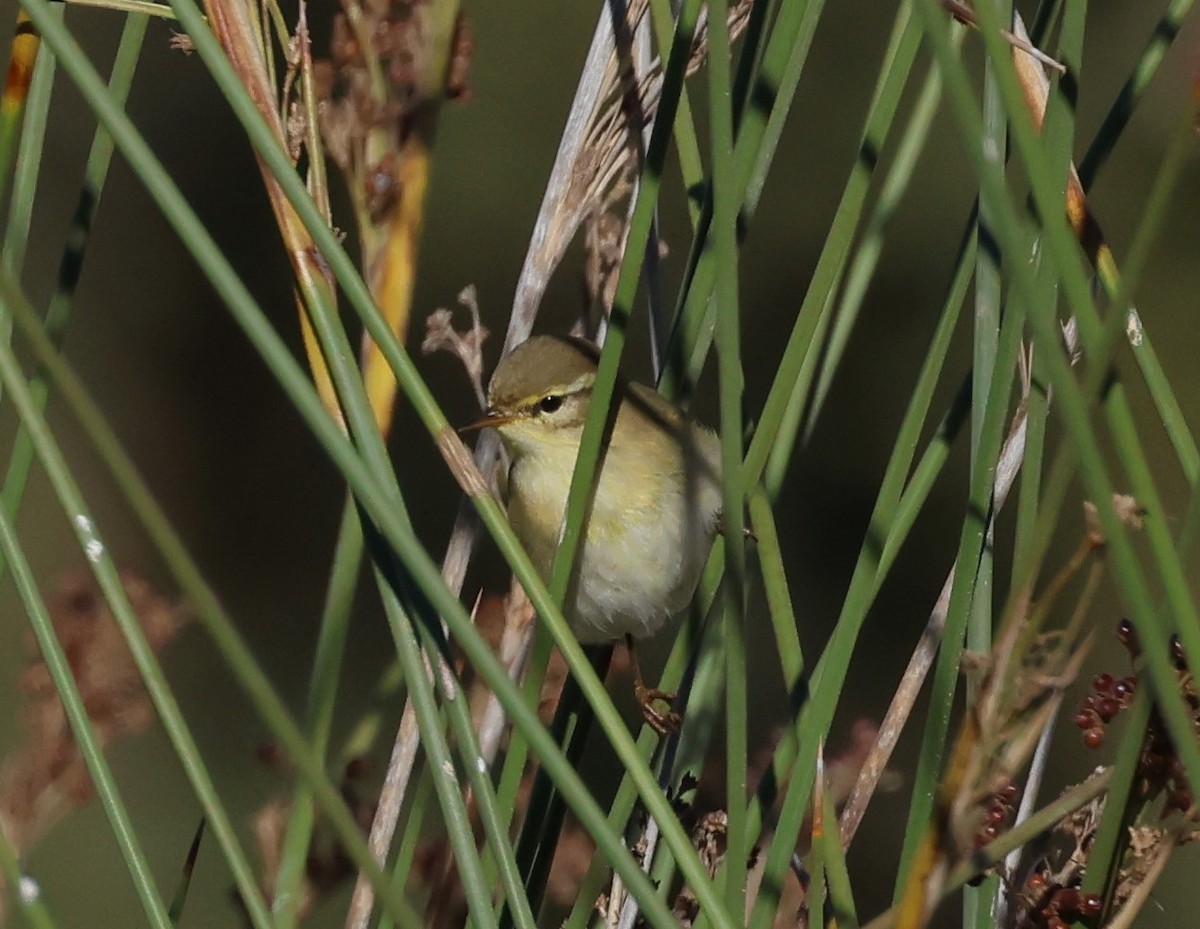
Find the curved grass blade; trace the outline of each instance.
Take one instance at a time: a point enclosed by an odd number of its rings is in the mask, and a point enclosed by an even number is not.
[[[0,274],[0,297],[10,306],[18,327],[65,401],[71,406],[121,489],[180,584],[194,602],[198,617],[204,622],[234,674],[276,737],[287,747],[350,854],[357,863],[370,862],[359,828],[319,763],[309,756],[299,730],[251,657],[231,618],[225,613],[215,593],[205,583],[186,550],[124,452],[108,424],[79,381],[56,352],[36,315],[13,284]],[[392,910],[403,914],[406,906],[398,897],[387,901]],[[217,808],[209,812],[211,822],[225,821],[224,812]],[[410,918],[397,920],[410,927],[420,922],[413,913]],[[325,413],[314,393],[312,398],[321,416]],[[249,885],[258,893],[253,875],[248,876]]]
[[[66,656],[58,639],[11,520],[0,510],[0,547],[9,563],[15,585],[46,665],[61,700],[81,755],[84,760],[148,921],[156,929],[171,929],[171,923],[147,859],[120,795],[75,682]],[[16,361],[7,345],[0,343],[0,376],[10,388],[22,381]]]
[[[1081,472],[1097,506],[1120,588],[1141,630],[1154,687],[1162,699],[1164,716],[1193,784],[1200,775],[1200,748],[1190,736],[1188,719],[1175,689],[1163,622],[1152,602],[1146,582],[1119,517],[1111,504],[1113,488],[1088,415],[1088,404],[1081,386],[1073,379],[1065,359],[1049,349],[1044,353],[1051,382],[1059,394],[1059,410],[1079,453]],[[1063,216],[1057,213],[1033,127],[1021,103],[1015,76],[1005,70],[1007,51],[996,41],[994,20],[981,8],[982,34],[998,72],[1012,121],[1013,137],[1026,165],[1040,214],[1048,250],[1059,260],[1068,301],[1080,321],[1081,331],[1096,318],[1083,269],[1074,257],[1078,248]],[[979,129],[961,63],[948,53],[944,26],[926,0],[922,0],[918,7],[941,66],[948,71],[948,86],[952,87],[956,115],[968,139]],[[1166,555],[1155,550],[1156,566],[1166,573],[1164,580],[1175,625],[1186,647],[1200,653],[1200,634],[1193,602],[1177,580],[1178,561],[1173,551]],[[1037,312],[1031,317],[1038,339],[1048,346],[1057,344],[1057,321]],[[1029,270],[1018,262],[1013,267],[1013,281],[1019,295],[1033,304],[1035,297]],[[1004,180],[986,170],[973,146],[967,147],[981,181],[1000,189]],[[1001,225],[1000,235],[1008,238],[1015,222]],[[1141,455],[1137,446],[1123,450],[1137,458]],[[1085,348],[1094,339],[1085,334]]]
[[[65,334],[84,259],[91,226],[104,188],[113,149],[112,139],[100,125],[95,132],[84,171],[83,184],[60,261],[57,287],[46,314],[46,330],[57,345]],[[129,94],[148,20],[143,16],[129,16],[126,21],[114,61],[109,87],[115,101],[123,106]],[[32,443],[24,427],[19,427],[13,440],[3,486],[0,490],[0,505],[12,519],[19,511],[33,455]],[[42,373],[37,371],[29,386],[37,410],[44,410],[48,395],[48,386]],[[5,265],[14,278],[19,278],[17,256]],[[19,186],[31,189],[36,185],[36,172]],[[0,557],[0,577],[3,577],[4,561]],[[43,60],[54,61],[48,49]],[[28,154],[22,153],[23,164]],[[40,154],[34,163],[40,164]]]
[[[0,344],[0,377],[5,383],[18,413],[33,442],[37,456],[48,477],[115,620],[127,644],[165,730],[195,792],[213,826],[253,926],[269,927],[270,921],[262,895],[232,825],[161,668],[131,606],[115,566],[93,518],[57,444],[36,406],[10,347]],[[4,298],[17,314],[24,310],[16,307],[11,283],[4,279]],[[94,778],[100,776],[92,768],[94,761],[88,764]],[[126,825],[114,822],[114,832]],[[135,857],[129,857],[131,869],[136,864]],[[149,901],[149,890],[144,891],[143,899]],[[48,644],[40,642],[44,651]]]
[[[1132,116],[1145,91],[1156,74],[1196,0],[1171,0],[1152,33],[1130,76],[1126,81],[1079,165],[1079,175],[1084,190],[1090,188],[1100,170]]]
[[[305,723],[305,733],[316,755],[323,760],[327,753],[343,653],[349,629],[350,611],[363,561],[364,541],[358,514],[352,499],[348,497],[343,508],[310,677]],[[280,929],[295,925],[300,895],[299,891],[309,850],[316,809],[312,792],[300,783],[296,789],[272,899],[272,909]]]

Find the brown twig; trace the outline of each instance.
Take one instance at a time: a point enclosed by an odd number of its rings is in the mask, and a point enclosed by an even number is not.
[[[1001,30],[1001,34],[1014,48],[1023,52],[1035,59],[1042,64],[1061,73],[1066,73],[1067,69],[1065,65],[1033,46],[1022,29],[1020,33],[1007,30]],[[961,22],[974,28],[980,28],[975,12],[967,5],[957,0],[940,0],[943,7]]]
[[[420,350],[426,355],[438,351],[445,351],[459,358],[465,370],[480,407],[487,406],[483,382],[483,345],[489,334],[488,328],[482,326],[476,291],[472,284],[460,291],[458,303],[469,311],[472,326],[462,333],[453,326],[453,311],[440,307],[426,318],[426,333]]]
[[[1155,884],[1165,867],[1167,862],[1183,836],[1182,827],[1178,825],[1165,834],[1156,850],[1154,859],[1146,870],[1142,879],[1118,911],[1107,924],[1105,929],[1132,929],[1135,919],[1150,898]]]

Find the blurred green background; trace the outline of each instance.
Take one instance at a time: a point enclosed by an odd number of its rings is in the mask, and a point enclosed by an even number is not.
[[[283,695],[300,711],[343,488],[331,468],[140,185],[118,155],[96,221],[66,349]],[[777,514],[806,656],[815,661],[836,617],[897,425],[937,316],[974,190],[955,126],[940,116],[886,248],[843,367],[811,440],[798,450]],[[476,2],[467,3],[476,39],[469,103],[448,105],[441,118],[410,344],[419,343],[424,317],[473,283],[489,328],[489,371],[499,349],[517,276],[596,14],[593,4]],[[748,414],[760,408],[846,177],[893,14],[893,4],[846,0],[828,5],[763,199],[741,257]],[[128,110],[256,296],[299,352],[288,268],[248,145],[198,59],[169,49],[170,23],[152,23]],[[965,497],[966,448],[961,444],[881,595],[856,657],[830,751],[837,752],[855,718],[880,718],[954,556]],[[264,731],[199,629],[189,630],[169,649],[166,665],[223,796],[240,823],[286,783],[256,760]],[[1194,156],[1136,301],[1191,424],[1199,424],[1200,282],[1195,204],[1200,202],[1200,166]],[[93,805],[60,823],[28,862],[61,925],[136,925],[142,917],[100,809]],[[1161,158],[1165,135],[1190,95],[1200,62],[1200,29],[1193,16],[1098,182],[1091,200],[1120,261]],[[161,732],[121,743],[112,759],[163,888],[172,888],[200,812]],[[94,123],[68,81],[56,86],[25,284],[41,306],[50,293]],[[1157,20],[1158,3],[1092,3],[1078,114],[1081,155]],[[118,560],[170,590],[170,580],[73,422],[52,400],[49,415]],[[444,551],[458,495],[423,430],[401,404],[392,445],[418,528],[436,558]],[[875,914],[890,896],[908,785],[875,801],[849,860],[861,914]],[[35,471],[18,526],[45,589],[84,560],[46,484]],[[339,733],[366,710],[392,644],[371,595],[363,593],[347,657]],[[15,683],[25,634],[23,614],[7,579],[0,598],[0,750],[20,740]],[[220,860],[210,845],[202,851],[184,926],[237,926]],[[1198,897],[1186,884],[1197,859],[1191,848],[1180,852],[1139,926],[1188,925]],[[459,362],[444,354],[417,360],[452,421],[466,422],[475,409]],[[582,306],[577,250],[552,283],[538,329],[561,332]],[[109,63],[120,25],[117,14],[71,9],[67,20],[102,69]],[[663,206],[668,292],[687,253],[686,217],[674,174]],[[1106,759],[1063,730],[1048,793]],[[750,745],[762,746],[786,709],[777,679],[760,677]],[[1183,510],[1183,484],[1155,422],[1143,422],[1170,512]],[[760,608],[748,618],[761,667],[774,668],[766,618]],[[493,553],[486,553],[463,595],[505,582]],[[1106,632],[1091,663],[1124,673],[1128,663]],[[942,393],[947,400],[969,364],[969,337],[963,333]],[[635,377],[647,375],[643,316],[626,356]],[[320,54],[334,3],[309,8]],[[0,405],[0,450],[10,445],[15,415]],[[1121,615],[1109,596],[1094,619],[1106,631]],[[341,896],[322,910],[314,924],[340,925]],[[1064,557],[1081,530],[1070,508],[1060,551]],[[905,773],[916,750],[909,732],[893,763]],[[712,423],[716,411],[702,386],[695,410]],[[0,22],[12,22],[16,4],[5,0]]]

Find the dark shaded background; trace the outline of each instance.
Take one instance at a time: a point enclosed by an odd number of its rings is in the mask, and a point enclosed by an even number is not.
[[[268,671],[296,711],[300,709],[342,493],[340,481],[129,169],[117,156],[98,216],[66,349]],[[934,325],[973,191],[954,124],[941,116],[887,246],[833,394],[810,442],[798,451],[777,513],[806,654],[814,661],[837,614],[900,417]],[[470,104],[447,106],[441,121],[413,326],[469,283],[477,286],[494,362],[524,251],[594,21],[593,9],[565,3],[512,4],[482,1],[468,4],[477,40]],[[892,4],[845,0],[828,6],[741,264],[748,412],[758,412],[844,183],[893,14]],[[299,349],[286,264],[246,141],[196,58],[168,50],[171,25],[156,21],[151,27],[128,110],[279,329]],[[880,717],[956,550],[965,492],[965,445],[956,452],[870,617],[831,742],[834,751],[858,716]],[[170,650],[166,666],[224,799],[240,823],[284,784],[255,760],[265,734],[202,632],[192,629]],[[1200,177],[1194,156],[1137,302],[1190,421],[1198,424],[1196,219]],[[29,862],[62,925],[136,924],[141,913],[98,805],[58,825]],[[1095,189],[1093,205],[1120,260],[1200,61],[1200,29],[1189,23]],[[171,889],[200,812],[163,736],[153,732],[115,750],[115,769],[163,888]],[[59,79],[25,281],[36,302],[48,297],[92,129],[89,113],[67,81]],[[1079,109],[1081,153],[1154,26],[1157,4],[1093,3]],[[169,578],[69,416],[53,402],[49,416],[117,558],[170,589]],[[419,529],[436,557],[444,548],[457,496],[423,430],[402,406],[395,432],[395,459]],[[861,914],[874,914],[890,895],[908,788],[877,800],[850,859]],[[34,475],[19,526],[43,585],[84,562],[43,478]],[[392,645],[372,599],[364,595],[348,653],[339,732],[362,713]],[[219,855],[210,844],[201,855],[185,925],[237,925]],[[0,594],[0,700],[13,707],[24,621],[10,584]],[[441,355],[417,360],[452,421],[467,421],[475,404],[457,361]],[[1176,927],[1190,912],[1186,880],[1196,855],[1185,848],[1139,925]],[[107,68],[120,26],[115,14],[72,9],[69,23],[97,61]],[[579,265],[570,258],[552,285],[540,330],[563,329],[580,309]],[[1183,483],[1151,414],[1144,417],[1146,443],[1155,453],[1170,519],[1184,509]],[[1080,777],[1106,756],[1086,752],[1073,732],[1063,731],[1051,789]],[[685,217],[675,184],[663,206],[672,281],[686,253]],[[760,746],[785,709],[779,688],[763,686],[750,741]],[[760,605],[748,620],[761,667],[774,668],[769,630]],[[969,360],[969,336],[962,336],[941,393],[947,400]],[[1125,660],[1104,635],[1094,663],[1124,672]],[[0,747],[20,738],[15,712],[0,713]],[[1095,622],[1108,629],[1121,615],[1112,597],[1100,600]],[[628,353],[633,373],[646,375],[644,340],[635,339]],[[910,772],[915,748],[910,735],[895,757],[898,769]],[[0,448],[12,441],[13,413],[0,409]],[[334,4],[312,6],[309,21],[326,25]],[[716,413],[702,388],[696,409],[711,422]],[[1072,516],[1063,530],[1064,552],[1080,531]],[[329,925],[339,924],[340,898],[327,908]],[[497,583],[501,572],[485,566],[479,576]]]

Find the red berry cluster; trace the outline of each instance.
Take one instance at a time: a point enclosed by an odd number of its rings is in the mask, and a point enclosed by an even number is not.
[[[1102,906],[1102,897],[1097,894],[1084,894],[1076,887],[1050,882],[1043,873],[1036,872],[1027,880],[1025,887],[1025,896],[1028,901],[1030,924],[1041,929],[1069,929],[1070,925],[1080,920],[1099,916]]]
[[[1156,706],[1151,712],[1138,773],[1144,796],[1151,797],[1161,792],[1165,792],[1164,816],[1175,810],[1186,812],[1192,808],[1195,799],[1188,784],[1186,773]],[[1117,679],[1109,673],[1101,673],[1092,681],[1092,691],[1085,698],[1075,718],[1076,723],[1083,732],[1084,743],[1090,748],[1099,748],[1104,742],[1106,725],[1131,703],[1137,684],[1135,675]],[[1171,636],[1170,650],[1182,693],[1190,706],[1196,730],[1200,735],[1200,695],[1188,666],[1184,649],[1177,636]],[[1142,654],[1136,630],[1128,619],[1121,619],[1115,632],[1134,660]]]
[[[1136,689],[1137,679],[1133,676],[1116,679],[1110,673],[1100,673],[1093,679],[1091,692],[1087,695],[1075,717],[1076,724],[1083,732],[1083,739],[1088,748],[1096,749],[1102,746],[1105,738],[1105,728],[1119,713],[1130,705]]]
[[[1018,788],[1010,782],[1000,790],[986,798],[981,805],[985,807],[985,818],[975,836],[974,844],[977,850],[984,847],[995,839],[1011,825],[1014,813],[1014,806],[1019,794]]]

